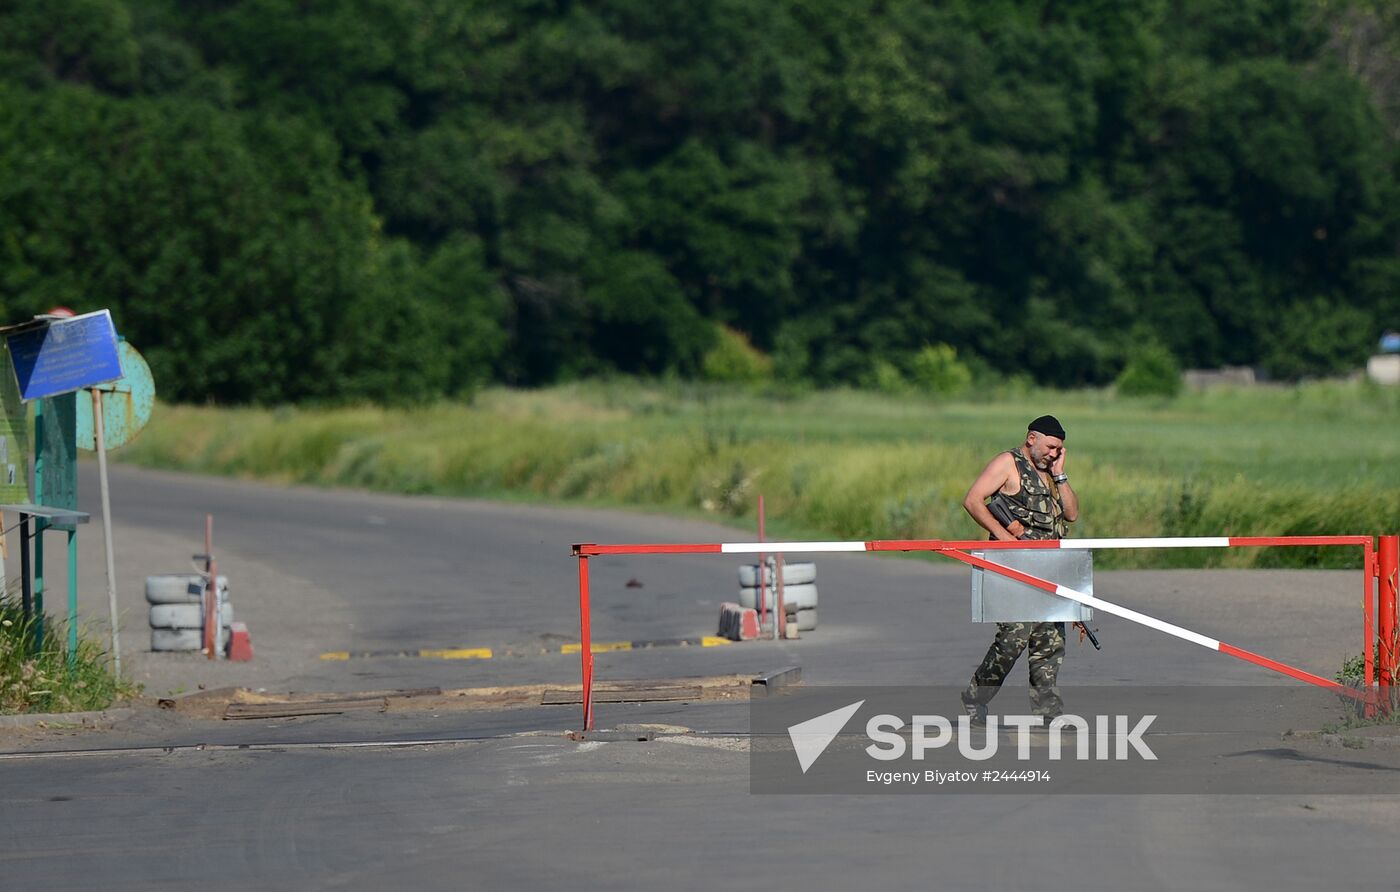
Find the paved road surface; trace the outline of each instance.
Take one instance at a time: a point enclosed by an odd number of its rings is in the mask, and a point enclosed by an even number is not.
[[[483,713],[353,715],[234,724],[144,714],[109,731],[12,734],[0,747],[13,752],[207,743],[252,744],[246,751],[184,749],[0,761],[0,829],[11,843],[0,858],[5,887],[106,888],[216,887],[323,888],[562,886],[800,888],[894,887],[999,888],[1040,882],[1078,888],[1310,888],[1324,885],[1396,886],[1390,836],[1397,815],[1392,795],[968,796],[759,796],[748,793],[747,708],[734,704],[599,705],[599,725],[645,721],[718,733],[641,743],[565,741],[558,732],[579,724],[575,707]],[[706,541],[741,538],[733,529],[640,514],[391,497],[217,481],[115,467],[113,479],[127,666],[153,693],[235,683],[286,691],[576,681],[576,657],[534,655],[468,662],[397,659],[321,661],[319,653],[475,646],[528,653],[577,638],[572,541]],[[958,684],[981,655],[989,632],[967,623],[967,574],[962,568],[886,556],[820,557],[822,628],[799,641],[599,655],[600,678],[652,678],[753,671],[800,663],[808,684]],[[1096,593],[1326,675],[1359,645],[1359,573],[1100,573]],[[733,597],[735,560],[726,556],[595,560],[596,638],[627,640],[709,633],[720,602]],[[247,667],[145,653],[142,577],[182,569],[200,548],[204,511],[215,513],[218,551],[233,582],[235,610],[252,628],[259,659]],[[1273,683],[1260,669],[1102,617],[1105,652],[1071,646],[1068,684]],[[1382,768],[1378,752],[1289,744],[1238,763],[1265,780],[1303,772],[1341,787]],[[105,614],[99,529],[83,532],[83,618]],[[437,746],[386,749],[293,747],[295,743],[446,739]],[[79,489],[95,504],[96,482],[87,468]],[[1004,703],[1025,697],[1019,674]]]

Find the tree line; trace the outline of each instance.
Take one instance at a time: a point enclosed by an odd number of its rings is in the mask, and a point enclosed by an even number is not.
[[[1282,379],[1333,373],[1359,363],[1384,327],[1400,325],[1400,71],[1394,64],[1400,18],[1385,2],[1326,0],[417,0],[0,0],[0,322],[59,306],[112,309],[120,330],[148,356],[163,396],[182,401],[422,400],[460,395],[491,381],[527,386],[612,373],[888,386],[1007,374],[1057,386],[1104,384],[1144,353],[1188,366],[1258,365]]]

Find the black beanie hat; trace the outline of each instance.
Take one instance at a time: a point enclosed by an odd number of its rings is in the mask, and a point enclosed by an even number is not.
[[[1066,433],[1060,422],[1053,415],[1043,415],[1032,421],[1028,427],[1028,431],[1036,432],[1063,440],[1066,438]]]

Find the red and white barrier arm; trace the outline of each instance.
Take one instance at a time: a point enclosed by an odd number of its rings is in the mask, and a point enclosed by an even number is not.
[[[1330,536],[1117,538],[1001,541],[975,540],[891,540],[711,543],[687,544],[578,544],[573,546],[573,555],[580,556],[632,554],[754,554],[761,552],[814,553],[910,551],[928,552],[1021,549],[1225,548],[1230,547],[1367,545],[1373,541],[1370,537],[1358,535]]]
[[[1366,695],[1333,681],[1181,627],[1062,585],[971,555],[949,550],[945,555],[984,570],[996,573],[1055,595],[1075,601],[1215,651],[1227,654],[1308,683],[1364,699]]]
[[[1375,635],[1373,582],[1376,576],[1393,580],[1382,584],[1383,610],[1394,611],[1396,547],[1391,545],[1389,571],[1379,571],[1373,556],[1374,538],[1360,535],[1325,536],[1239,537],[1179,537],[996,541],[980,540],[899,540],[647,544],[575,544],[571,552],[580,559],[580,602],[582,629],[584,728],[592,729],[592,660],[590,643],[587,557],[603,555],[685,554],[831,553],[850,552],[934,552],[994,572],[1219,652],[1224,653],[1296,679],[1366,701],[1369,694],[1251,652],[1078,591],[961,552],[1023,549],[1215,548],[1285,546],[1362,546],[1363,554],[1364,681],[1368,692],[1373,680],[1373,648]],[[1396,636],[1393,616],[1381,629],[1389,632],[1388,641]],[[1392,660],[1400,646],[1391,642],[1387,656]],[[1383,673],[1382,684],[1390,682],[1394,668]]]

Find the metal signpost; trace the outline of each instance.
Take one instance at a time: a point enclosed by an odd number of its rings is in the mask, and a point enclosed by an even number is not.
[[[23,557],[28,564],[28,517],[39,517],[38,530],[56,528],[68,531],[69,603],[69,656],[71,661],[77,648],[76,526],[88,517],[76,510],[76,450],[79,438],[80,403],[74,391],[90,387],[93,407],[87,412],[93,446],[98,453],[114,669],[120,675],[120,654],[109,493],[105,454],[103,390],[126,395],[113,401],[118,415],[129,415],[115,422],[124,444],[147,420],[154,395],[148,368],[132,348],[120,344],[108,309],[77,316],[56,314],[37,317],[31,322],[0,329],[21,401],[36,403],[36,504],[15,504],[0,506],[21,515]],[[35,544],[35,605],[42,625],[43,549],[41,537]],[[137,384],[122,383],[124,361],[132,367]],[[131,411],[138,393],[146,400],[141,411]],[[9,473],[1,460],[0,473]]]
[[[99,469],[100,495],[103,515],[105,560],[114,665],[114,673],[120,677],[119,622],[116,600],[113,544],[110,519],[110,500],[105,447],[103,435],[101,391],[93,387],[91,391],[94,413],[94,430]]]
[[[116,634],[117,618],[113,545],[110,524],[110,500],[105,449],[119,447],[132,440],[150,418],[155,396],[154,384],[148,365],[135,348],[123,340],[118,344],[118,353],[123,374],[120,379],[90,387],[91,401],[78,400],[75,442],[77,447],[97,452],[104,527],[109,605],[113,635],[114,667],[120,673],[120,661]]]

